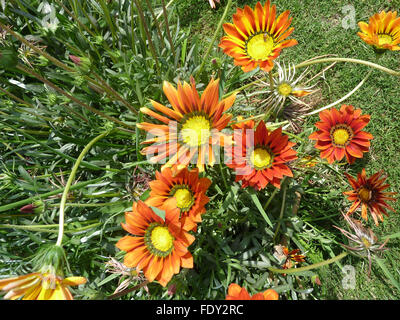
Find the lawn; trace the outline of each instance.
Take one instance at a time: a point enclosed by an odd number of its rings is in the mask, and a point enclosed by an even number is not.
[[[362,223],[376,234],[380,243],[389,238],[384,252],[372,262],[371,272],[368,276],[368,259],[350,254],[341,259],[334,258],[347,251],[341,244],[350,243],[336,227],[350,230],[342,216],[351,205],[342,192],[352,189],[343,172],[355,176],[365,167],[368,177],[381,169],[387,174],[388,191],[396,192],[400,186],[400,168],[398,164],[400,124],[396,120],[400,113],[399,77],[362,64],[332,61],[309,66],[307,79],[313,78],[315,93],[303,98],[315,110],[329,105],[350,92],[364,79],[362,86],[336,107],[346,104],[362,110],[371,119],[365,130],[374,135],[368,151],[352,165],[344,159],[331,164],[322,159],[309,136],[315,131],[318,114],[306,117],[296,129],[284,126],[284,133],[294,142],[298,159],[289,166],[295,176],[281,181],[280,190],[270,184],[261,190],[241,187],[232,169],[222,164],[207,167],[198,177],[211,180],[206,194],[209,199],[197,228],[189,230],[195,241],[187,247],[193,258],[193,267],[183,268],[165,286],[123,265],[126,252],[116,247],[117,242],[129,233],[120,226],[125,222],[124,212],[131,211],[133,202],[150,198],[149,182],[155,180],[161,165],[151,164],[143,153],[146,132],[135,124],[144,122],[159,123],[151,116],[152,100],[168,106],[170,101],[163,90],[163,82],[168,81],[175,87],[179,81],[190,82],[190,76],[194,77],[199,94],[204,91],[212,77],[219,78],[219,100],[241,88],[230,111],[233,124],[239,115],[247,118],[265,113],[258,90],[268,90],[249,84],[266,74],[258,69],[245,73],[217,46],[225,31],[214,32],[225,13],[224,23],[231,22],[237,8],[256,7],[256,0],[238,0],[225,12],[228,0],[221,0],[214,10],[205,0],[158,1],[55,1],[51,3],[31,0],[6,2],[0,8],[0,44],[3,60],[6,49],[18,56],[18,64],[0,68],[0,279],[33,272],[43,261],[36,262],[38,250],[47,244],[62,243],[67,261],[63,271],[65,277],[73,275],[86,277],[86,284],[70,289],[75,299],[104,299],[112,297],[120,283],[118,299],[225,299],[230,283],[237,283],[253,294],[273,288],[282,300],[313,299],[400,299],[399,201],[390,203],[395,210],[376,227],[370,214]],[[313,58],[350,58],[373,62],[392,70],[400,70],[399,52],[386,52],[378,60],[372,48],[357,36],[359,20],[367,22],[377,11],[399,11],[400,1],[312,1],[289,0],[275,2],[278,14],[290,9],[294,31],[290,37],[298,41],[297,45],[282,50],[277,61],[296,65]],[[278,243],[298,250],[306,258],[295,267],[311,267],[301,272],[283,274],[275,271],[283,267],[273,250]],[[355,269],[354,288],[343,285],[345,265]],[[273,123],[285,120],[278,116],[266,118],[268,128],[276,128]],[[300,160],[310,156],[317,161],[315,166],[305,167]],[[60,219],[65,213],[64,232],[59,231]],[[154,209],[158,217],[165,218],[166,211]],[[166,4],[167,21],[161,4]],[[298,68],[296,75],[306,69]]]

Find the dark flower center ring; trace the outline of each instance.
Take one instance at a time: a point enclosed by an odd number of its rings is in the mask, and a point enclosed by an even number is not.
[[[354,135],[352,130],[349,125],[343,124],[339,124],[334,126],[333,126],[330,131],[330,136],[332,140],[332,144],[336,147],[346,147],[349,143]]]
[[[272,165],[274,157],[273,153],[268,148],[264,147],[256,147],[250,154],[250,162],[254,167],[257,170],[262,170],[268,168]]]
[[[173,244],[175,239],[174,238],[168,229],[168,227],[157,223],[151,223],[147,229],[145,233],[144,240],[147,247],[151,253],[158,257],[165,257],[169,255],[172,251],[174,246]]]

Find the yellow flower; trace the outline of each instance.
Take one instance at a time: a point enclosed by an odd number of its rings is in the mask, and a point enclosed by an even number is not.
[[[394,11],[395,12],[389,11],[387,14],[385,11],[381,11],[378,15],[378,13],[369,18],[369,24],[363,22],[359,22],[358,24],[362,32],[358,32],[359,37],[368,44],[373,46],[374,50],[379,53],[382,53],[387,50],[395,51],[400,50],[400,17],[396,17],[398,12]]]
[[[20,298],[23,300],[73,300],[73,297],[68,288],[68,286],[75,286],[86,283],[86,279],[83,277],[70,277],[63,279],[63,278],[52,273],[35,272],[25,275],[8,278],[0,280],[0,290],[8,292],[4,297],[4,299],[9,299],[14,300]]]
[[[290,11],[288,10],[276,17],[276,5],[271,6],[269,0],[263,6],[259,1],[253,9],[246,5],[244,9],[238,8],[236,14],[233,15],[233,23],[225,23],[223,27],[226,34],[221,40],[219,46],[223,49],[224,53],[234,58],[234,64],[240,66],[244,72],[248,72],[259,66],[261,70],[268,72],[272,70],[273,66],[273,61],[279,56],[282,49],[296,45],[298,42],[294,39],[287,39],[293,31],[293,27],[289,28],[292,18],[289,18]]]

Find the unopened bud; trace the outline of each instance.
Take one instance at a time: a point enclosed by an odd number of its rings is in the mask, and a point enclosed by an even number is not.
[[[72,55],[68,55],[71,60],[78,68],[82,73],[87,73],[90,71],[91,65],[90,59],[89,59],[85,57],[80,57]]]
[[[43,201],[39,200],[20,208],[20,213],[27,214],[40,214],[44,212],[45,206]]]

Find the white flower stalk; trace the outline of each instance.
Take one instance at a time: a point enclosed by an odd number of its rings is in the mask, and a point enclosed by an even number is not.
[[[365,228],[360,221],[351,218],[345,214],[343,216],[346,221],[355,233],[351,233],[339,227],[335,226],[334,227],[341,231],[346,237],[354,243],[354,247],[342,244],[346,248],[351,251],[361,256],[368,258],[369,263],[369,267],[368,276],[370,275],[371,269],[371,256],[376,253],[386,250],[385,245],[388,240],[381,244],[377,243],[378,239],[370,228]]]
[[[284,107],[285,101],[289,99],[296,105],[309,106],[299,98],[313,93],[312,88],[316,85],[306,86],[301,84],[302,81],[308,73],[307,68],[299,77],[295,78],[296,72],[295,65],[290,63],[287,68],[283,62],[281,67],[281,63],[275,62],[278,70],[278,77],[273,77],[273,84],[261,80],[259,85],[264,89],[261,93],[266,94],[267,98],[261,100],[260,104],[267,113],[274,113],[275,115],[279,115]]]

